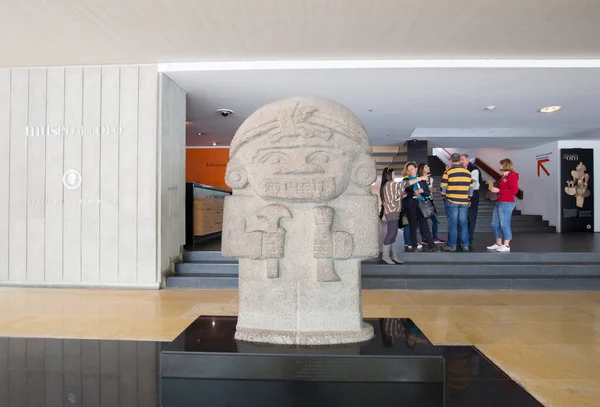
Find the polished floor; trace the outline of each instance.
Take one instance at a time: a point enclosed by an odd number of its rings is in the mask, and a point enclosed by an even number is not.
[[[545,292],[419,291],[365,291],[363,295],[365,318],[396,317],[412,318],[432,342],[439,345],[474,345],[516,381],[522,385],[545,406],[570,407],[598,406],[600,398],[600,292]],[[200,315],[235,315],[237,311],[237,291],[162,290],[158,291],[40,289],[1,288],[0,293],[0,337],[23,337],[171,341]]]

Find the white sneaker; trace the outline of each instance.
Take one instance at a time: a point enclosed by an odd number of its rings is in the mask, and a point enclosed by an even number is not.
[[[422,249],[423,246],[420,244],[417,245],[417,250]],[[412,250],[413,246],[407,246],[408,249]]]
[[[488,245],[487,250],[491,250],[492,251],[497,250],[502,247],[503,247],[503,246],[495,244],[491,246],[489,246]]]
[[[500,246],[497,250],[497,252],[510,252],[511,250],[509,246],[508,246],[502,245],[504,246]]]

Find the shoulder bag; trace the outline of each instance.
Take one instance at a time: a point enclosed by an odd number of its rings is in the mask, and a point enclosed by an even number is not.
[[[491,186],[495,186],[495,184],[491,183],[491,180],[484,194],[484,199],[494,202],[498,200],[499,196],[498,193],[492,192],[490,189]]]
[[[422,213],[425,219],[428,219],[432,217],[435,211],[435,209],[433,203],[430,199],[427,199],[423,200],[418,200],[418,207],[419,209]]]

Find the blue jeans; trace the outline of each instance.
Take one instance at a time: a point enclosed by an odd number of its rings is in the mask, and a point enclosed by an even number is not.
[[[461,205],[446,201],[446,210],[448,218],[448,247],[456,250],[457,244],[457,240],[460,238],[461,247],[468,250],[469,246],[468,215],[468,205]]]
[[[495,238],[497,239],[512,240],[511,221],[512,214],[516,206],[514,202],[496,202],[493,213],[492,220],[492,226]]]

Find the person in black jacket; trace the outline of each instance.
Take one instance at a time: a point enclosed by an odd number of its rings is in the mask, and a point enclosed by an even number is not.
[[[410,234],[412,246],[412,251],[417,251],[417,231],[420,225],[423,225],[422,231],[425,233],[425,238],[428,244],[430,252],[440,251],[433,239],[427,221],[419,208],[419,200],[423,200],[427,199],[423,195],[424,190],[422,182],[427,183],[427,178],[421,179],[417,174],[417,166],[415,162],[410,162],[405,166],[408,173],[408,179],[404,179],[404,189],[406,196],[403,200],[402,206],[406,212],[410,227]]]
[[[430,175],[430,170],[428,164],[423,163],[418,166],[417,174],[422,178],[426,176],[428,177],[428,181],[421,181],[421,187],[423,190],[423,196],[433,202],[433,195],[432,195],[435,190],[433,187],[433,181]],[[431,230],[434,242],[436,243],[445,243],[439,237],[438,233],[439,223],[439,219],[438,215],[437,210],[434,205],[434,215],[430,218],[432,221],[432,226]],[[422,244],[424,244],[425,240],[426,233],[422,226],[428,226],[428,221],[426,220],[423,225],[419,225],[421,234],[423,240]]]
[[[469,155],[465,154],[461,154],[461,164],[471,173],[473,181],[473,193],[471,197],[467,216],[468,222],[470,248],[473,249],[473,244],[474,236],[478,214],[478,212],[480,197],[479,190],[482,183],[482,179],[481,170],[469,160]]]

